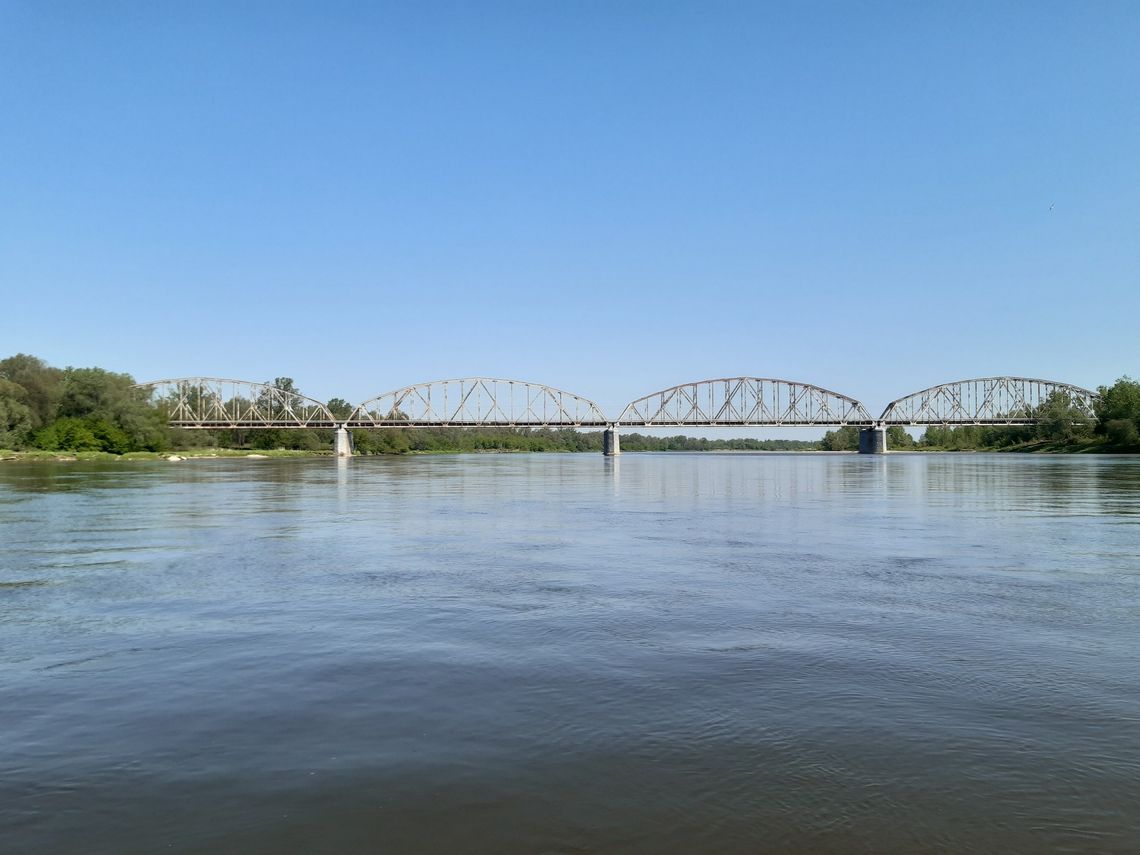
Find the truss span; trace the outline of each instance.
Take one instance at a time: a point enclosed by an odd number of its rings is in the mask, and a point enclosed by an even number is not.
[[[704,380],[675,386],[653,393],[628,404],[618,420],[618,425],[634,427],[770,426],[871,424],[873,418],[858,400],[810,384],[771,378],[735,377]]]
[[[463,378],[422,383],[387,392],[360,404],[350,417],[348,427],[468,427],[491,426],[516,427],[603,427],[607,425],[606,417],[594,402],[562,390],[540,384],[516,380],[489,378]]]
[[[283,390],[268,384],[221,378],[194,377],[152,381],[134,386],[147,394],[151,403],[165,413],[170,426],[188,429],[336,428],[340,424],[324,404],[296,393]]]
[[[931,387],[889,403],[880,418],[881,423],[889,425],[933,425],[976,424],[1017,425],[1036,424],[1040,406],[1060,395],[1087,416],[1092,417],[1095,393],[1087,389],[1060,382],[1033,378],[1003,376],[962,380]]]

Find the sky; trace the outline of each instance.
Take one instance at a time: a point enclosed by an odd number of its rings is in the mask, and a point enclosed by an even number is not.
[[[594,399],[613,418],[629,400],[669,386],[706,378],[747,375],[811,382],[859,399],[874,413],[890,400],[945,381],[1007,373],[1095,387],[1140,371],[1140,8],[1132,2],[847,2],[79,3],[0,0],[0,356],[29,352],[55,365],[98,366],[148,380],[200,375],[263,381],[289,375],[306,395],[357,401],[422,380],[484,375],[541,382]]]

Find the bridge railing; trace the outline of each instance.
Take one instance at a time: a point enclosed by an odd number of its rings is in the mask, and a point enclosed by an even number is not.
[[[347,419],[335,417],[322,402],[264,383],[214,377],[191,377],[152,381],[134,386],[166,414],[169,425],[189,429],[444,427],[606,427],[612,421],[589,399],[547,385],[525,381],[482,377],[434,381],[402,387],[362,402]],[[780,379],[743,376],[696,381],[659,390],[629,403],[614,424],[625,427],[799,426],[938,425],[971,424],[1019,425],[1036,423],[1042,406],[1060,396],[1084,415],[1092,419],[1096,393],[1082,387],[1051,380],[1006,376],[960,380],[924,389],[891,402],[876,421],[857,399],[810,384]]]
[[[606,416],[595,403],[581,396],[542,384],[518,380],[476,377],[433,381],[411,385],[387,392],[361,403],[348,419],[348,426],[356,428],[404,427],[604,427],[607,423]]]
[[[887,425],[944,425],[963,424],[1024,425],[1037,423],[1039,409],[1057,396],[1061,396],[1083,414],[1091,418],[1094,414],[1093,405],[1096,395],[1093,391],[1062,382],[1032,378],[1001,376],[955,381],[938,385],[913,393],[889,403],[878,420]]]
[[[192,377],[152,381],[134,386],[147,394],[150,403],[165,413],[169,424],[174,427],[204,430],[285,428],[336,428],[340,423],[323,403],[296,393],[280,389],[269,384],[222,378]]]
[[[863,425],[872,423],[872,417],[860,402],[850,397],[811,384],[772,378],[748,377],[732,377],[697,381],[678,385],[649,394],[628,404],[617,421],[620,426],[655,427],[768,426]]]

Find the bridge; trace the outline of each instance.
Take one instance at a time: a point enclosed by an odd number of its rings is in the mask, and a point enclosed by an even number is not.
[[[749,427],[859,427],[861,453],[886,452],[886,431],[889,426],[1036,425],[1043,406],[1058,399],[1091,419],[1095,392],[1059,381],[1009,376],[966,379],[933,386],[891,401],[876,419],[858,399],[808,383],[772,378],[742,376],[688,382],[647,394],[628,403],[616,419],[609,419],[593,400],[540,383],[507,379],[475,377],[417,383],[377,395],[342,413],[333,413],[325,403],[266,383],[209,377],[191,377],[151,381],[134,386],[165,413],[169,426],[193,430],[327,429],[335,432],[336,454],[350,456],[352,429],[478,427],[602,429],[604,454],[620,454],[620,428]]]

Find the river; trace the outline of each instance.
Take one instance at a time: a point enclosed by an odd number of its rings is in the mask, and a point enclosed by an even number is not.
[[[1010,455],[628,454],[613,460],[590,454],[0,464],[0,852],[845,853],[1140,852],[1140,457]]]

